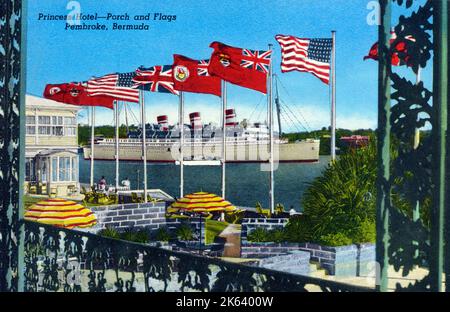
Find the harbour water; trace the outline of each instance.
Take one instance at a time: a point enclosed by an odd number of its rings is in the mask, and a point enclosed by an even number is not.
[[[264,207],[268,207],[269,200],[268,196],[269,186],[269,172],[261,171],[261,164],[255,163],[228,163],[226,167],[226,188],[227,200],[238,206],[254,207],[256,202],[260,202]],[[329,162],[330,156],[320,156],[320,161],[316,163],[280,163],[275,173],[275,203],[282,203],[286,209],[293,208],[298,211],[302,211],[301,202],[301,197],[309,182],[320,175]],[[221,166],[184,166],[185,177],[184,186],[185,194],[198,191],[206,191],[221,195]],[[179,166],[172,164],[160,164],[148,163],[147,168],[147,178],[148,188],[159,188],[175,197],[179,196],[179,180],[180,174]],[[120,181],[127,177],[130,181],[132,189],[142,188],[143,175],[143,166],[141,162],[120,162]],[[104,175],[108,184],[115,185],[115,162],[95,160],[94,180],[98,181]],[[80,183],[89,183],[90,171],[90,160],[84,160],[80,153]]]

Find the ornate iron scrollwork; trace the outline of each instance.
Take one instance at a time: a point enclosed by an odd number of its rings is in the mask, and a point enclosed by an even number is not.
[[[145,291],[149,292],[160,291],[273,291],[306,291],[310,290],[335,291],[372,291],[372,288],[360,287],[304,276],[274,271],[262,268],[225,262],[218,259],[205,257],[112,239],[86,233],[26,221],[26,254],[26,291],[60,291],[123,292]]]
[[[6,0],[0,2],[0,140],[0,266],[0,291],[14,291],[23,290],[18,280],[23,278],[20,274],[22,270],[23,247],[21,243],[23,236],[20,220],[22,212],[19,199],[23,192],[23,163],[24,155],[23,151],[24,137],[20,132],[24,117],[20,116],[24,114],[24,97],[22,61],[22,1]]]
[[[442,174],[442,167],[436,167],[436,159],[445,158],[436,146],[437,141],[442,140],[441,111],[436,103],[436,94],[427,88],[425,83],[419,79],[421,71],[427,67],[431,58],[431,52],[435,47],[436,31],[441,26],[436,25],[436,6],[440,2],[428,0],[408,17],[402,15],[393,30],[396,36],[390,44],[390,49],[387,54],[380,53],[384,63],[379,65],[388,71],[392,92],[390,98],[379,103],[385,104],[392,100],[390,111],[390,127],[384,127],[387,137],[378,137],[384,141],[391,139],[390,155],[383,154],[384,164],[390,163],[390,178],[385,181],[384,196],[390,197],[391,205],[379,206],[382,216],[389,215],[387,228],[384,223],[380,228],[384,230],[376,233],[390,239],[378,241],[382,246],[380,250],[387,246],[388,250],[383,260],[382,267],[390,266],[407,277],[414,269],[421,268],[424,273],[412,283],[403,288],[399,282],[396,286],[396,291],[420,291],[441,289],[439,278],[433,280],[433,276],[440,275],[440,269],[436,269],[436,250],[443,244],[442,237],[437,237],[432,231],[442,229],[442,220],[432,216],[443,208],[436,206],[440,196],[436,196],[436,191],[441,185],[434,178]],[[414,82],[396,72],[389,72],[390,65],[385,64],[395,52],[416,78]],[[383,24],[381,28],[386,34],[390,15],[389,0],[381,1],[384,8]],[[398,5],[410,10],[414,1],[392,0]],[[387,269],[382,274],[382,290],[387,290]],[[398,43],[403,43],[405,48],[398,51]],[[380,93],[389,89],[384,86]],[[434,60],[436,65],[436,51],[434,51]],[[421,134],[417,129],[422,129]]]

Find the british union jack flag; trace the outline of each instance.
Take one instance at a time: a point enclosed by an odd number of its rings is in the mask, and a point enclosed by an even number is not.
[[[174,89],[174,83],[172,73],[172,65],[164,65],[162,66],[155,66],[148,68],[141,67],[136,70],[136,74],[133,78],[133,82],[134,84],[133,88],[137,88],[142,90],[154,92],[171,93],[177,95],[180,93]]]
[[[241,67],[252,69],[265,73],[268,73],[271,59],[271,51],[256,51],[248,49],[242,49],[242,54]]]
[[[198,65],[198,76],[210,76],[208,70],[209,63],[209,59],[205,60],[199,60]]]

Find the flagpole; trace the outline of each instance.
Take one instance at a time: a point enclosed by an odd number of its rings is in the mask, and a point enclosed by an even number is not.
[[[223,79],[222,82],[222,116],[221,114],[222,120],[222,128],[223,132],[222,143],[222,198],[226,199],[226,119],[225,112],[227,105],[227,87],[226,83]]]
[[[272,60],[269,65],[268,82],[268,89],[267,93],[268,105],[268,119],[269,133],[270,153],[269,157],[270,167],[270,173],[269,177],[270,189],[269,193],[270,203],[270,210],[272,214],[275,212],[274,186],[274,161],[273,157],[274,153],[273,127],[273,109],[272,88],[273,84],[272,67]],[[272,49],[272,44],[268,45],[270,52]]]
[[[146,137],[146,128],[145,107],[144,91],[139,89],[139,97],[141,113],[142,135],[142,152],[143,168],[143,172],[144,194],[144,201],[146,204],[147,200],[147,158]]]
[[[179,96],[179,116],[180,138],[180,197],[181,199],[184,195],[184,150],[183,152],[184,146],[184,94],[181,90]]]
[[[119,102],[117,99],[115,102],[115,135],[116,139],[115,144],[115,156],[116,164],[115,169],[116,185],[116,193],[119,187]]]
[[[332,30],[332,66],[331,70],[332,70],[331,93],[331,159],[333,162],[336,158],[336,65],[335,67],[336,55],[335,47],[336,39],[336,31]]]
[[[93,187],[94,187],[94,153],[95,127],[95,106],[91,106],[91,148],[90,159],[91,157],[90,166],[90,186]]]

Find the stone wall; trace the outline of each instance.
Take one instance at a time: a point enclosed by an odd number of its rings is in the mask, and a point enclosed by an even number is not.
[[[241,241],[246,243],[248,234],[255,230],[257,228],[263,228],[269,231],[272,230],[283,228],[285,227],[289,219],[287,218],[244,218],[242,221],[242,226]]]
[[[298,251],[309,252],[311,262],[317,263],[319,267],[326,270],[328,275],[345,276],[372,276],[375,269],[375,244],[366,244],[335,247],[322,246],[317,244],[307,243],[254,243],[246,241],[241,245],[241,258],[262,259],[283,256]]]
[[[295,243],[275,243],[271,242],[265,243],[261,243],[243,242],[241,246],[241,258],[264,258],[277,256],[286,254],[290,252],[300,250],[300,245]]]
[[[170,218],[166,219],[166,226],[170,231],[175,233],[178,228],[182,225],[184,224],[190,226],[197,237],[201,232],[202,238],[203,239],[205,239],[205,224],[206,220],[203,218],[201,219],[197,217],[192,217],[188,219],[178,218]]]
[[[309,251],[311,255],[311,261],[318,263],[321,268],[326,270],[329,275],[344,276],[357,276],[357,263],[358,247],[355,245],[332,247],[309,243],[300,244],[300,250]]]
[[[269,269],[285,272],[303,275],[309,275],[311,271],[310,260],[310,253],[305,251],[295,250],[297,251],[292,251],[287,254],[284,254],[267,258],[264,258],[259,261],[259,266]]]
[[[97,224],[95,227],[84,229],[89,232],[95,232],[106,227],[113,227],[119,230],[131,227],[138,228],[147,228],[155,230],[166,225],[166,220],[165,216],[166,206],[166,202],[158,202],[156,203],[144,203],[124,204],[104,206],[98,206],[89,208],[93,211],[97,218]]]
[[[375,244],[359,244],[358,249],[357,264],[358,262],[357,271],[357,276],[373,276],[376,271],[376,255]]]

